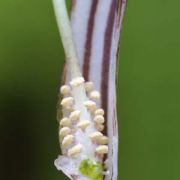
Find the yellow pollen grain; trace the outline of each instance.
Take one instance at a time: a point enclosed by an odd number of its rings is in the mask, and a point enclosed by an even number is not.
[[[108,144],[108,137],[106,136],[102,136],[99,140],[98,142],[103,145]]]
[[[98,115],[94,117],[94,121],[98,124],[100,124],[104,123],[104,117],[102,115]]]
[[[69,118],[65,117],[60,121],[60,126],[70,126],[71,124],[71,120]]]
[[[95,110],[96,108],[96,103],[94,101],[88,100],[89,101],[85,101],[84,104],[88,110]]]
[[[78,110],[74,110],[76,111],[72,111],[69,117],[72,121],[74,121],[79,120],[80,116],[80,113],[82,113]]]
[[[66,95],[68,95],[69,94],[71,90],[69,86],[68,85],[65,85],[61,86],[60,90],[61,94]]]
[[[92,133],[89,137],[92,139],[90,140],[95,140],[96,141],[100,139],[103,135],[101,132],[96,132]]]
[[[85,89],[88,93],[89,92],[93,90],[93,85],[94,87],[93,82],[86,82],[85,85]]]
[[[104,110],[100,108],[101,109],[97,109],[95,112],[95,115],[102,115],[103,117],[104,113]]]
[[[72,144],[74,139],[74,136],[72,135],[69,135],[65,136],[62,142],[62,146],[65,147],[66,147]]]
[[[106,145],[101,145],[97,147],[95,151],[99,154],[107,154],[108,152],[108,146]]]
[[[73,97],[66,97],[62,99],[61,104],[63,106],[68,108],[68,107],[73,105]]]
[[[104,125],[100,124],[99,123],[96,127],[97,130],[101,132],[102,131],[104,130]]]
[[[86,120],[84,120],[80,122],[77,124],[77,127],[83,129],[81,130],[85,130],[90,124],[90,121]]]
[[[78,154],[82,151],[82,147],[84,147],[80,144],[73,146],[72,148],[68,150],[68,156],[74,156]]]
[[[76,87],[84,83],[84,78],[82,77],[78,77],[73,79],[72,80],[70,83],[70,84],[72,87]]]
[[[63,137],[69,134],[71,131],[69,127],[64,127],[60,129],[59,133],[60,137]]]
[[[97,91],[92,91],[89,96],[91,99],[96,100],[100,99],[100,93]]]

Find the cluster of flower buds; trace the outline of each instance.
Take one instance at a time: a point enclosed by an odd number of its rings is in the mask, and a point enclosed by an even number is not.
[[[79,138],[83,138],[84,137],[79,137],[74,134],[78,131],[89,137],[88,140],[93,144],[94,150],[94,156],[99,155],[108,154],[108,137],[102,134],[103,129],[104,131],[104,110],[98,106],[101,96],[99,91],[94,90],[93,82],[85,82],[83,77],[78,77],[71,80],[69,84],[61,86],[60,90],[61,96],[62,94],[62,99],[60,103],[63,108],[63,117],[59,121],[59,131],[60,143],[64,154],[71,157],[74,157],[81,153],[86,144],[82,144]],[[84,115],[81,109],[77,109],[78,106],[76,104],[77,102],[75,98],[73,92],[72,94],[74,88],[78,88],[79,86],[83,86],[85,90],[86,98],[82,105],[86,110],[90,118],[88,119],[84,119]]]

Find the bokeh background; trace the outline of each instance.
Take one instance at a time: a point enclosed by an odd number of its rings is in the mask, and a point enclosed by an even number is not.
[[[118,106],[120,139],[119,164],[119,180],[180,180],[180,66],[180,16],[179,12],[180,0],[154,0],[150,1],[140,0],[129,0],[125,18],[121,41],[121,48],[118,79]],[[54,16],[51,0],[0,0],[0,165],[0,180],[7,180],[13,179],[22,180],[53,180],[66,179],[62,174],[57,171],[52,163],[59,153],[59,149],[57,131],[56,112],[57,92],[58,90],[64,56]]]

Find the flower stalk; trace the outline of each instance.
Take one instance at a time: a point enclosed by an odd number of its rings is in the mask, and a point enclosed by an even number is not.
[[[65,78],[65,84],[60,87],[60,98],[58,111],[59,131],[59,136],[62,153],[55,162],[57,169],[62,170],[70,179],[83,180],[89,179],[94,180],[110,179],[117,180],[117,171],[118,137],[117,126],[116,103],[116,74],[117,52],[123,15],[126,1],[114,0],[74,0],[72,1],[71,22],[70,22],[66,8],[65,0],[53,0],[56,17],[62,42],[65,52],[66,60],[66,64],[64,72]]]
[[[55,14],[56,15],[57,23],[60,33],[61,38],[65,53],[68,65],[71,72],[71,76],[74,77],[78,77],[82,75],[78,66],[78,60],[75,47],[74,44],[72,35],[70,23],[68,15],[66,8],[66,5],[65,0],[53,0],[54,4]]]

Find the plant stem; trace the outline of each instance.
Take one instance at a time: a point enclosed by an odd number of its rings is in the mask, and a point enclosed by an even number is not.
[[[75,46],[73,40],[72,36],[71,27],[67,11],[65,0],[53,0],[54,4],[55,13],[59,30],[62,42],[67,60],[71,75],[73,78],[81,76],[81,73],[79,68],[77,55]]]

